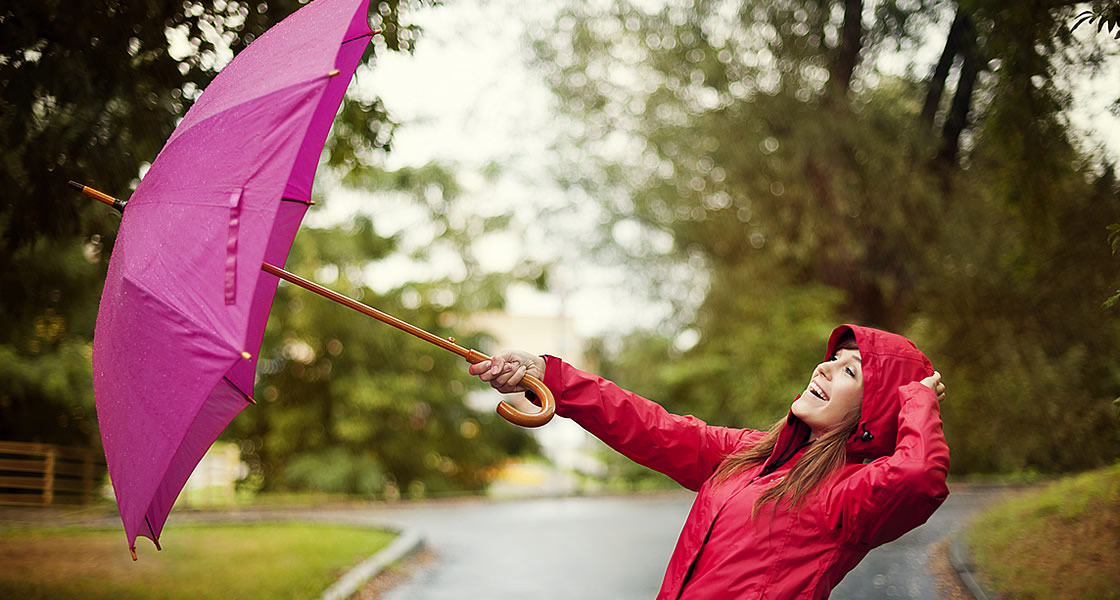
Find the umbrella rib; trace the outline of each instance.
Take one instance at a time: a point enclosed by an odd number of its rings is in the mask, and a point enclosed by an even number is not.
[[[152,535],[152,539],[158,551],[162,551],[162,549],[157,536],[154,531],[154,529],[151,524],[148,516],[145,513],[145,521],[149,528],[149,531]]]
[[[252,396],[246,393],[242,390],[231,380],[227,376],[223,376],[223,379],[228,383],[241,394],[248,403],[255,405],[257,405],[257,403]]]
[[[379,28],[378,30],[373,30],[366,33],[360,34],[351,38],[343,40],[342,44],[344,44],[360,39],[364,37],[371,37],[382,32]]]

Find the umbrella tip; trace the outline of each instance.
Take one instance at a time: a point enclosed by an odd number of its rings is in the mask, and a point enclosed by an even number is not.
[[[78,182],[72,180],[68,180],[68,185],[72,188],[78,191],[82,191],[85,186]]]
[[[328,76],[332,77],[337,75],[340,74],[340,70],[336,69],[332,70],[328,73]]]
[[[158,551],[162,551],[162,548],[160,544],[158,539],[153,539],[153,541],[157,550]]]
[[[129,550],[130,550],[132,560],[137,562],[138,558],[134,546],[130,546]]]
[[[240,354],[243,359],[248,360],[252,358],[252,354],[246,351],[242,351]]]

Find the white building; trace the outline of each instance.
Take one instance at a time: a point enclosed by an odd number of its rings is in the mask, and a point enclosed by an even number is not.
[[[499,312],[489,312],[476,315],[471,320],[471,327],[490,333],[495,339],[494,347],[479,348],[488,354],[507,349],[522,350],[536,354],[549,354],[557,356],[582,369],[594,370],[595,365],[590,364],[585,354],[586,343],[574,330],[571,320],[563,316],[520,316]],[[545,456],[560,470],[577,472],[594,476],[605,475],[605,465],[593,455],[601,447],[595,439],[572,421],[557,417],[544,426],[531,430],[541,446]],[[520,395],[506,396],[491,389],[471,393],[467,401],[471,407],[481,410],[492,410],[502,400],[510,402],[517,408],[526,412],[539,410]]]

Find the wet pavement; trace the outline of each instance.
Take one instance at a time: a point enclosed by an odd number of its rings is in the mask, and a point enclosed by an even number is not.
[[[670,555],[694,497],[690,493],[671,493],[649,496],[583,497],[494,502],[437,503],[378,511],[379,518],[420,531],[437,559],[385,595],[384,600],[445,600],[466,598],[623,600],[655,598]],[[948,501],[924,526],[870,553],[833,592],[832,599],[871,600],[882,598],[938,599],[938,591],[927,565],[932,546],[959,530],[978,509],[1003,492],[998,488],[955,488]]]
[[[382,597],[386,600],[459,600],[463,598],[512,599],[545,599],[617,600],[655,597],[678,534],[687,515],[693,495],[680,493],[652,496],[580,497],[393,509],[381,515],[388,520],[419,530],[436,556],[434,563]]]
[[[833,591],[831,598],[837,600],[904,598],[923,600],[935,600],[940,598],[934,577],[929,570],[930,552],[939,542],[961,531],[975,514],[1007,492],[1008,488],[993,486],[952,487],[950,496],[927,523],[896,540],[872,551],[864,559]]]
[[[351,506],[224,512],[190,512],[174,515],[177,522],[300,520],[407,528],[418,532],[435,558],[381,598],[385,600],[443,600],[468,598],[549,600],[554,599],[608,600],[654,599],[671,553],[695,495],[679,492],[649,495],[572,497],[508,501],[473,499],[368,507]],[[929,568],[930,551],[938,543],[963,529],[975,514],[1017,488],[994,486],[954,486],[948,500],[925,525],[870,553],[832,593],[833,600],[874,600],[892,598],[939,599],[937,587]],[[119,517],[96,508],[68,512],[9,509],[0,513],[0,528],[34,525],[49,515],[53,526],[119,526]]]

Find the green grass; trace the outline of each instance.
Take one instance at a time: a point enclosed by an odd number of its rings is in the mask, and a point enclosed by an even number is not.
[[[985,513],[973,525],[968,539],[979,572],[986,583],[1003,597],[1031,600],[1074,598],[1079,600],[1120,599],[1120,464],[1112,467],[1060,480],[1039,491],[1026,493]]]
[[[39,529],[11,530],[0,533],[0,598],[41,599],[81,598],[86,599],[184,599],[212,598],[281,599],[314,598],[336,581],[339,576],[393,540],[394,533],[354,527],[284,523],[168,527],[160,538],[164,550],[158,553],[145,537],[137,540],[138,562],[132,562],[122,530]]]

